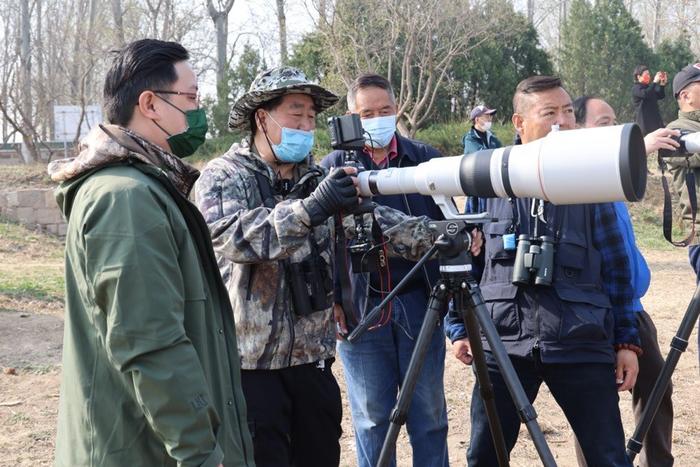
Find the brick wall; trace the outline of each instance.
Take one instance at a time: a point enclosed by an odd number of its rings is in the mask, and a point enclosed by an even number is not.
[[[52,188],[34,188],[0,192],[0,215],[32,228],[37,229],[62,237],[66,235],[66,224],[55,200]]]

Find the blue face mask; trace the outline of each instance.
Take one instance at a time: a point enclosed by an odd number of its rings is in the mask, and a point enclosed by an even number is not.
[[[361,120],[363,128],[367,134],[364,135],[366,145],[375,148],[383,148],[388,146],[396,130],[396,114],[387,116],[364,119]]]
[[[279,144],[270,143],[275,155],[280,162],[287,163],[298,163],[304,160],[309,154],[314,143],[314,135],[313,131],[307,131],[294,129],[283,127],[268,114],[271,120],[281,128],[281,140]]]

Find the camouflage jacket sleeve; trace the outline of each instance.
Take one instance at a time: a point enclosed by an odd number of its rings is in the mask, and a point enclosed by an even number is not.
[[[374,215],[389,246],[388,252],[390,256],[398,256],[411,261],[418,261],[433,244],[433,236],[428,228],[429,218],[425,216],[413,217],[403,212],[387,206],[377,205],[374,211]],[[347,238],[354,238],[355,228],[353,216],[346,216],[342,222]],[[366,229],[371,229],[371,217],[367,214],[364,218]]]
[[[232,171],[213,166],[205,168],[195,186],[196,202],[209,227],[215,251],[220,256],[237,263],[256,263],[282,259],[288,257],[305,243],[310,231],[308,214],[300,200],[286,200],[279,203],[273,208],[268,208],[263,205],[254,176],[246,176],[244,171]]]

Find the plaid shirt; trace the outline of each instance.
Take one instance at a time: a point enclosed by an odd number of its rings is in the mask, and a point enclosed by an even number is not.
[[[628,343],[640,346],[636,317],[632,304],[634,296],[631,280],[630,258],[628,258],[623,236],[618,226],[614,205],[610,203],[599,203],[594,205],[594,224],[592,230],[594,247],[600,252],[602,259],[602,279],[609,296],[615,321],[615,329],[614,344]]]

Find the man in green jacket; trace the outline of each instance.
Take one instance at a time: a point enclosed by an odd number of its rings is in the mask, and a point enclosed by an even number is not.
[[[673,91],[679,107],[678,118],[668,124],[667,128],[686,130],[693,132],[700,132],[700,63],[696,63],[687,66],[677,73],[673,81]],[[685,179],[689,169],[695,171],[696,190],[700,191],[700,154],[692,154],[687,162],[685,158],[672,158],[668,159],[673,177],[673,184],[679,197],[679,203],[684,221],[689,221],[691,216],[687,190],[685,186]],[[696,225],[696,232],[700,233],[700,225]]]
[[[205,111],[200,107],[196,77],[188,61],[188,52],[177,43],[145,39],[131,43],[117,53],[104,84],[104,105],[109,125],[99,125],[82,141],[78,157],[52,163],[48,169],[53,180],[61,182],[56,198],[68,221],[65,258],[66,298],[63,371],[57,433],[55,466],[136,466],[254,466],[252,443],[247,425],[232,310],[216,264],[207,227],[197,208],[186,199],[199,173],[179,158],[191,155],[204,140],[207,129]]]
[[[678,119],[667,124],[667,128],[700,132],[700,62],[685,67],[676,74],[673,81],[673,91],[679,107]],[[689,170],[694,171],[696,193],[700,192],[700,153],[696,153],[687,158],[671,158],[667,160],[671,167],[670,171],[673,175],[673,184],[678,200],[684,223],[688,228],[692,220],[688,189],[686,187],[686,176]],[[700,282],[700,215],[695,224],[695,238],[689,248],[689,261],[695,272],[698,282]],[[698,339],[698,346],[700,349],[700,333]]]

